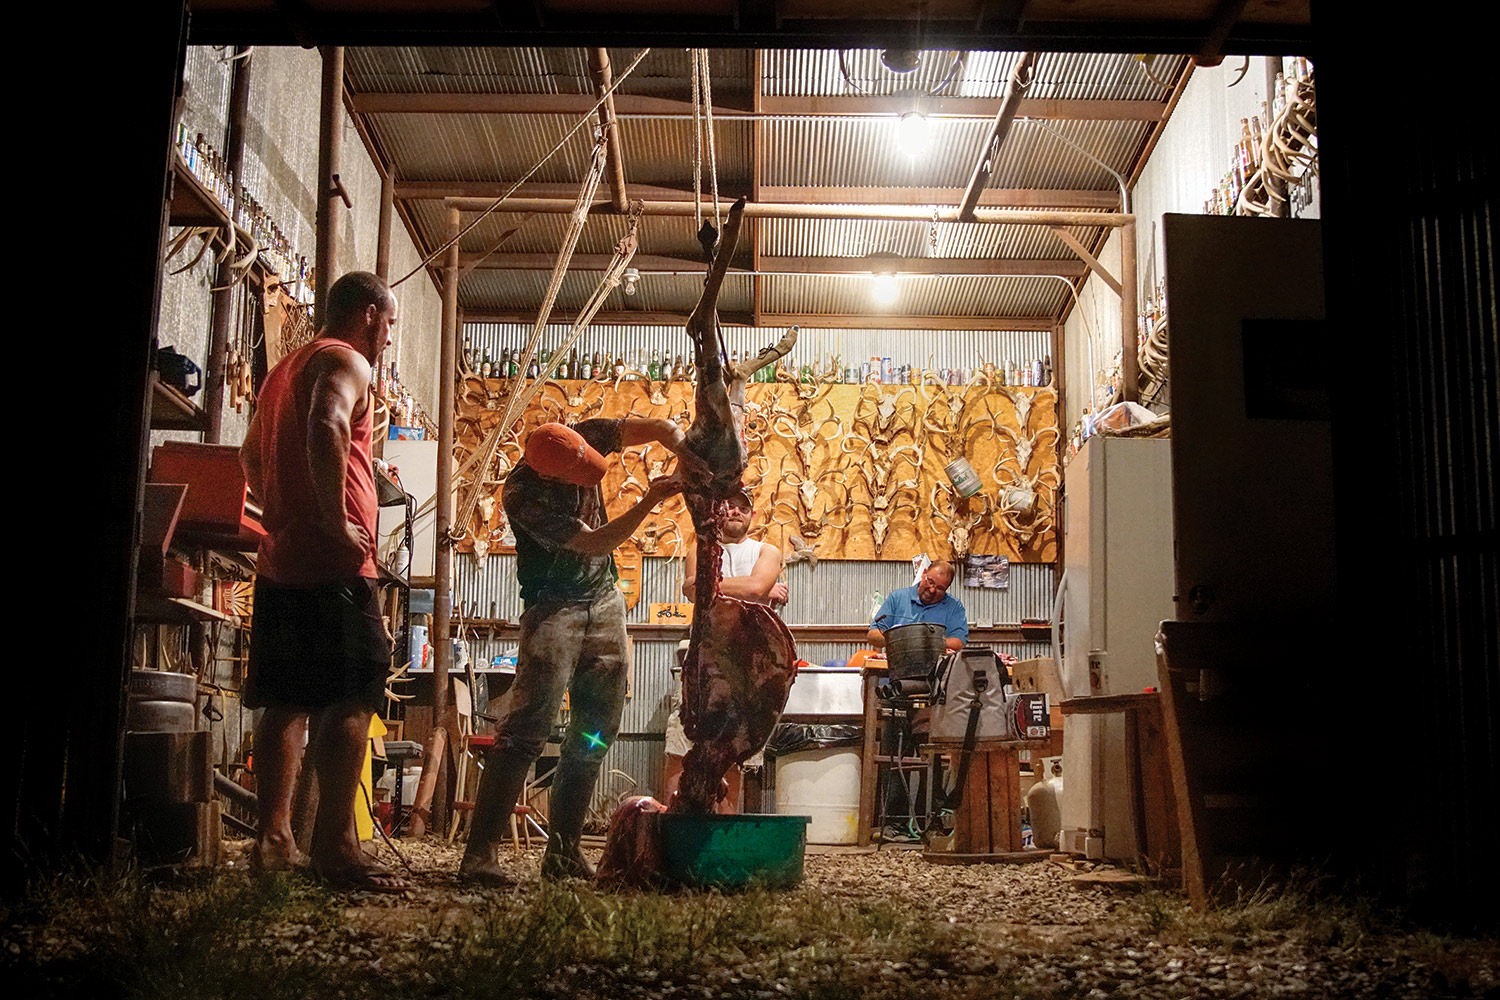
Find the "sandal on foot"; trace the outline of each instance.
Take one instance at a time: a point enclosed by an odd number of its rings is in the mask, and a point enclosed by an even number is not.
[[[342,890],[394,894],[400,894],[412,888],[405,877],[388,868],[377,865],[328,870],[314,869],[317,875],[328,887]]]

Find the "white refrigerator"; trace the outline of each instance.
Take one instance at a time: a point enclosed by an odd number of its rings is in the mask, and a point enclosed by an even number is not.
[[[1161,621],[1174,617],[1174,575],[1170,444],[1169,440],[1096,437],[1089,439],[1066,469],[1064,496],[1064,573],[1058,593],[1061,649],[1058,658],[1066,697],[1137,693],[1157,683],[1155,636]],[[1130,858],[1135,852],[1135,836],[1128,802],[1123,715],[1070,714],[1064,728],[1061,848],[1095,858]]]

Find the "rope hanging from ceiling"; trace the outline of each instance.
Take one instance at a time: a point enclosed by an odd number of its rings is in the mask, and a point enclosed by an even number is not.
[[[464,537],[487,484],[487,475],[503,443],[516,433],[516,422],[557,369],[612,292],[621,282],[625,269],[638,249],[638,229],[644,206],[638,201],[632,203],[626,233],[616,246],[613,257],[598,284],[545,367],[529,385],[511,393],[500,419],[455,475],[456,484],[468,477],[449,537],[456,541]],[[569,225],[532,332],[518,362],[518,371],[524,372],[531,365],[584,225],[607,163],[607,144],[602,133],[598,134],[589,170],[581,183]]]
[[[717,179],[715,138],[712,105],[712,96],[708,49],[693,49],[692,54],[692,100],[694,112],[695,143],[693,160],[695,221],[701,228],[703,223],[702,196],[703,153],[706,146],[708,157],[708,168],[714,216],[714,229],[722,229]]]

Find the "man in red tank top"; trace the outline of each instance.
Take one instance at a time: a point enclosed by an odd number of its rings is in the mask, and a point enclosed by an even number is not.
[[[288,869],[299,861],[291,827],[292,797],[305,739],[320,791],[310,850],[312,867],[330,882],[372,891],[402,891],[406,882],[386,869],[371,866],[358,842],[353,811],[372,712],[380,708],[392,651],[380,613],[375,586],[376,495],[371,462],[370,370],[389,343],[397,305],[385,282],[369,272],[350,272],[325,291],[326,323],[313,341],[282,359],[266,378],[240,454],[248,485],[263,505],[266,536],[259,551],[245,704],[263,710],[254,737],[260,820],[255,859],[263,871]]]

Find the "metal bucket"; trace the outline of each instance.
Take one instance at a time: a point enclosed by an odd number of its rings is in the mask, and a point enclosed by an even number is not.
[[[967,499],[979,493],[983,489],[981,479],[969,461],[962,456],[944,466],[944,470],[959,497]]]
[[[939,623],[918,622],[896,626],[885,633],[888,676],[891,680],[925,676],[945,653],[945,628]]]

